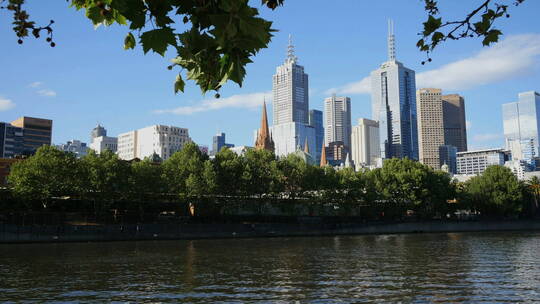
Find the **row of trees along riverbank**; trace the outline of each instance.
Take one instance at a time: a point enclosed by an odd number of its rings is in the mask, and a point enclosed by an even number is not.
[[[337,171],[330,167],[321,167],[309,165],[295,155],[277,159],[271,152],[263,150],[250,150],[242,157],[225,148],[212,159],[202,153],[195,144],[189,144],[161,164],[148,159],[137,162],[122,161],[114,153],[107,151],[99,155],[91,153],[81,159],[48,146],[41,147],[35,155],[12,165],[7,188],[0,191],[0,211],[5,214],[11,212],[86,212],[94,214],[132,212],[143,214],[170,211],[183,212],[195,206],[198,214],[229,215],[280,212],[289,216],[308,215],[326,215],[355,216],[371,219],[399,219],[412,212],[419,218],[444,217],[458,210],[470,210],[483,216],[500,217],[532,216],[536,213],[540,191],[540,183],[537,178],[527,182],[518,181],[509,169],[501,166],[490,166],[484,173],[464,183],[456,182],[446,173],[407,159],[392,159],[385,161],[382,168],[357,172],[349,168]]]

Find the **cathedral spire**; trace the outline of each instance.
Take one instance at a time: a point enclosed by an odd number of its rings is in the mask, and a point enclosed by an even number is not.
[[[391,61],[396,61],[395,44],[394,27],[394,23],[392,19],[389,19],[388,22],[388,60]]]
[[[261,126],[258,132],[256,141],[255,145],[257,150],[265,149],[274,152],[274,144],[273,140],[269,131],[268,122],[267,116],[266,105],[265,101],[263,101],[263,109],[262,113]]]
[[[324,141],[322,145],[321,158],[320,163],[320,167],[325,167],[327,164],[326,154],[326,150],[325,148]]]
[[[304,152],[308,154],[310,154],[309,149],[308,143],[308,139],[307,136],[306,136],[304,144]]]

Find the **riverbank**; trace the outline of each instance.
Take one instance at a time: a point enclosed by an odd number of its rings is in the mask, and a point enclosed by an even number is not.
[[[388,223],[342,223],[336,224],[314,223],[255,223],[233,224],[203,224],[169,223],[126,225],[74,225],[52,226],[23,226],[7,224],[0,224],[0,243],[39,243],[62,242],[90,242],[113,241],[158,240],[192,239],[237,238],[308,236],[347,235],[420,233],[463,232],[506,231],[540,231],[540,220],[509,220],[507,221],[440,221],[418,222]]]

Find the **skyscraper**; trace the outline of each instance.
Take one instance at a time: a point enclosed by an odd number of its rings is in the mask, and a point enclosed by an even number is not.
[[[466,119],[464,98],[458,94],[442,95],[444,129],[445,139],[445,144],[455,146],[458,152],[467,151],[467,138]]]
[[[377,161],[380,157],[379,134],[379,126],[378,122],[368,119],[362,118],[358,120],[358,125],[352,127],[351,144],[351,150],[352,160],[357,169],[361,168],[363,166],[377,166]]]
[[[503,113],[503,123],[506,148],[511,151],[513,160],[525,160],[532,168],[535,164],[535,158],[539,156],[539,141],[540,119],[540,94],[532,90],[527,92],[519,93],[517,102],[508,103],[502,105]]]
[[[351,106],[349,97],[338,97],[334,96],[325,99],[324,102],[325,118],[324,122],[325,136],[325,143],[328,147],[329,143],[340,141],[350,150],[351,136]]]
[[[315,129],[315,147],[316,149],[314,154],[317,163],[320,163],[322,150],[322,146],[324,143],[324,136],[323,115],[322,111],[311,109],[313,110],[309,110],[309,125]]]
[[[294,53],[294,48],[291,36],[289,36],[289,44],[287,50],[287,57],[284,63],[276,68],[276,73],[273,77],[273,125],[294,122],[308,124],[309,97],[308,96],[308,76],[304,71],[304,67],[297,64],[298,60]]]
[[[419,152],[419,159],[422,163],[430,166],[435,169],[440,169],[441,164],[439,147],[445,145],[443,117],[443,110],[442,93],[441,89],[436,89],[430,88],[428,89],[418,89],[416,98],[417,104],[418,126]]]
[[[287,50],[287,57],[284,63],[276,68],[276,73],[273,77],[273,125],[270,129],[275,145],[275,154],[278,156],[284,156],[288,154],[293,153],[297,150],[297,146],[303,146],[307,137],[310,151],[316,151],[315,144],[316,144],[315,129],[309,123],[308,75],[304,71],[304,67],[297,64],[298,60],[294,54],[294,50],[291,37],[289,37],[289,44]]]
[[[379,68],[371,73],[372,97],[372,113],[373,119],[379,122],[380,144],[381,158],[390,158],[394,157],[399,158],[407,157],[411,159],[418,159],[418,145],[415,88],[415,72],[396,60],[395,51],[395,41],[393,28],[393,24],[390,20],[389,24],[388,41],[388,61],[384,62]]]

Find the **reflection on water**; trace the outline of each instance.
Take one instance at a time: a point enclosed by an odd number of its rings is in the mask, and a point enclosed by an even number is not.
[[[540,302],[540,233],[450,233],[444,234],[359,236],[180,241],[93,243],[0,245],[0,301],[69,302],[73,301],[92,302],[117,301],[128,302],[186,302],[197,303],[220,302],[240,303],[251,302],[313,302],[318,303],[391,302]]]

